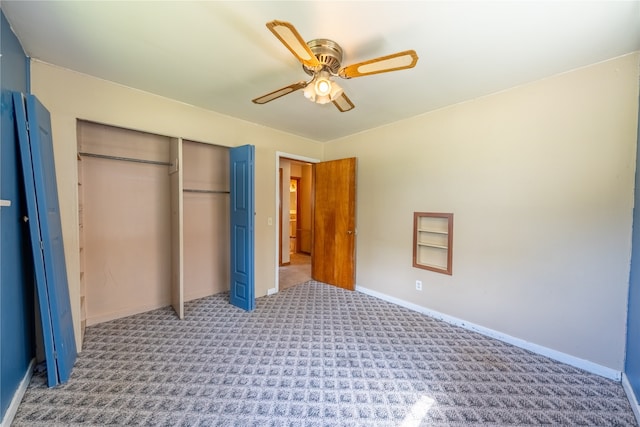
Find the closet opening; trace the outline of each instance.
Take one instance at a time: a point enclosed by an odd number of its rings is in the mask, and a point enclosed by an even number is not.
[[[78,157],[78,212],[79,218],[81,325],[83,327],[166,306],[170,304],[171,250],[171,237],[168,231],[171,224],[169,171],[170,167],[170,138],[163,136],[78,120],[77,125]]]
[[[91,325],[171,305],[180,319],[184,317],[183,302],[227,291],[230,287],[230,208],[229,147],[191,141],[79,120],[77,124],[78,156],[78,217],[79,221],[81,329]]]

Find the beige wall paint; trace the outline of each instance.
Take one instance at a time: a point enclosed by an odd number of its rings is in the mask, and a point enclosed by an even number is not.
[[[31,61],[31,90],[51,113],[52,129],[63,235],[76,339],[80,349],[80,304],[77,170],[76,149],[76,118],[132,129],[231,147],[247,144],[256,145],[256,228],[255,232],[256,252],[255,264],[256,296],[265,295],[268,289],[275,287],[275,240],[274,225],[269,226],[267,218],[271,217],[275,221],[277,217],[274,177],[276,157],[276,150],[314,158],[322,158],[323,145],[319,143],[160,97],[37,61]],[[251,104],[248,99],[246,108],[265,108]]]
[[[635,53],[332,142],[326,145],[325,160],[354,156],[358,158],[358,196],[357,285],[545,347],[620,371],[623,367],[634,183],[638,97],[639,53]],[[412,213],[416,211],[454,212],[453,276],[412,268]],[[423,292],[415,291],[416,279],[423,281]]]

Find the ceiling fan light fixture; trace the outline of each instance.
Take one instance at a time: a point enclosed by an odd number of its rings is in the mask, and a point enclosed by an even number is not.
[[[343,89],[335,82],[330,79],[330,74],[326,71],[321,71],[314,76],[314,77],[305,88],[303,92],[305,97],[311,101],[320,104],[325,104],[335,100],[337,98],[342,95]]]
[[[333,82],[329,97],[331,101],[334,101],[342,95],[344,91],[337,83]]]
[[[322,96],[327,96],[331,91],[331,82],[327,79],[321,78],[316,81],[315,86],[315,91],[317,95]]]
[[[313,80],[315,81],[314,85],[315,93],[319,96],[328,96],[331,92],[332,88],[332,84],[329,73],[326,71],[322,71],[317,73]]]
[[[309,83],[308,83],[306,87],[304,89],[303,93],[305,97],[306,98],[313,102],[315,102],[316,95],[315,91],[314,86],[312,83],[313,81]]]
[[[326,104],[330,102],[331,102],[329,96],[317,96],[315,102],[315,103],[320,104]]]

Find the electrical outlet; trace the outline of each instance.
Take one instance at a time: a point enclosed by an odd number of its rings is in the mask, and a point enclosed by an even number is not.
[[[416,290],[421,291],[422,289],[422,281],[418,280],[416,280]]]

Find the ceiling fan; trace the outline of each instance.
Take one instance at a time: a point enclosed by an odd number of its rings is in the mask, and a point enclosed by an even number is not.
[[[320,104],[331,102],[342,112],[349,111],[355,107],[339,85],[330,78],[339,77],[347,79],[381,73],[412,68],[417,64],[418,56],[414,50],[408,50],[389,55],[342,67],[343,49],[335,42],[328,39],[315,39],[305,43],[293,25],[287,22],[275,20],[265,24],[268,28],[289,50],[302,64],[303,70],[313,78],[308,81],[300,81],[251,100],[257,104],[263,104],[303,88],[304,96],[311,101]]]

